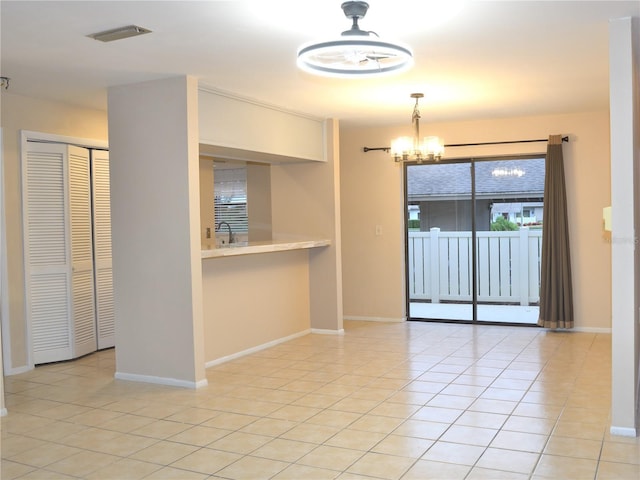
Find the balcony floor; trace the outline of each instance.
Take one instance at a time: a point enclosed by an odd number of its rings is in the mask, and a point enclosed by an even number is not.
[[[498,305],[478,304],[478,321],[518,324],[536,324],[538,319],[539,311],[539,307],[535,305],[526,306],[512,305]],[[449,320],[472,321],[472,304],[434,303],[410,302],[410,317],[413,319],[430,319]]]

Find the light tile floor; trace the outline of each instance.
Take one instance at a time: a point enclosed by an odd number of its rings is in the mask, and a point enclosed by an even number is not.
[[[75,361],[38,367],[33,371],[4,379],[9,415],[1,419],[2,479],[208,479],[441,479],[638,479],[640,475],[640,439],[609,436],[610,382],[610,336],[605,334],[548,332],[543,329],[406,322],[393,324],[345,321],[345,336],[308,335],[207,370],[209,387],[192,390],[114,380],[114,350],[99,352]]]

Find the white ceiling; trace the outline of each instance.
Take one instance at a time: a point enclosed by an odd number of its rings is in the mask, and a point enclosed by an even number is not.
[[[341,11],[341,0],[165,1],[0,1],[0,5],[1,35],[0,75],[11,78],[9,90],[17,94],[58,100],[106,110],[106,89],[110,86],[185,74],[196,76],[205,85],[285,108],[318,116],[337,118],[347,125],[385,125],[409,122],[413,101],[409,96],[413,91],[426,94],[421,103],[423,122],[576,112],[608,108],[608,19],[640,15],[640,1],[489,1],[369,0],[370,10],[359,25],[365,30],[373,30],[383,38],[407,43],[414,50],[415,66],[408,72],[376,79],[328,79],[301,72],[295,66],[296,50],[301,43],[334,37],[351,26]],[[109,43],[98,42],[85,35],[135,23],[154,32],[150,34]]]

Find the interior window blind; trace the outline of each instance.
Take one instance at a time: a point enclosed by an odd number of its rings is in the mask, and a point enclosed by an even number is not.
[[[214,172],[214,211],[216,226],[224,221],[228,222],[234,233],[248,233],[247,201],[246,172],[246,168],[216,168]]]

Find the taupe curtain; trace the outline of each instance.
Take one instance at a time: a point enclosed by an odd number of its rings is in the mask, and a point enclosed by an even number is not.
[[[562,146],[562,135],[550,135],[548,143],[545,170],[545,176],[541,265],[540,309],[538,325],[551,329],[564,328],[572,328],[574,324],[572,287],[568,220]]]

